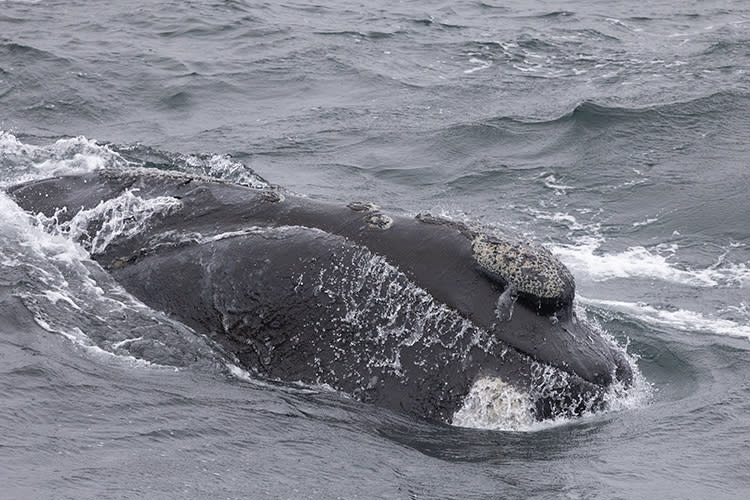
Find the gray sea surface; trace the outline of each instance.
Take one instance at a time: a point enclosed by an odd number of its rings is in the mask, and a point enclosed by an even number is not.
[[[0,186],[59,174],[134,163],[252,183],[255,173],[292,191],[326,201],[371,200],[394,214],[430,212],[522,234],[548,247],[576,276],[578,310],[613,336],[634,357],[643,380],[630,398],[608,412],[526,428],[474,429],[425,422],[359,402],[326,388],[268,383],[236,370],[199,334],[131,298],[76,244],[48,231],[0,192],[0,499],[238,498],[449,499],[745,499],[750,491],[750,82],[750,4],[742,1],[423,1],[324,2],[0,0]]]

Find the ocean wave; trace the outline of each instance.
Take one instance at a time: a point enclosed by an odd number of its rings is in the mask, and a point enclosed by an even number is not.
[[[0,130],[0,159],[4,167],[0,176],[0,187],[52,176],[80,174],[106,168],[117,169],[143,167],[177,171],[224,180],[255,188],[264,188],[270,185],[263,179],[250,168],[226,155],[198,153],[194,154],[171,153],[138,144],[131,145],[102,144],[82,136],[59,139],[52,143],[41,146],[23,142],[9,132]]]
[[[746,40],[722,40],[712,44],[703,51],[702,54],[708,56],[737,56],[739,52],[746,53],[750,45],[750,41]]]
[[[440,145],[446,143],[451,145],[460,144],[463,155],[470,151],[476,153],[475,148],[496,149],[498,144],[503,144],[506,155],[518,150],[537,150],[543,146],[566,147],[567,137],[591,130],[599,135],[605,127],[616,127],[634,135],[643,134],[643,127],[666,129],[671,128],[686,133],[699,123],[708,120],[717,120],[717,126],[722,126],[727,112],[742,106],[750,107],[750,95],[738,92],[719,92],[714,94],[686,101],[652,105],[640,108],[609,105],[588,101],[581,103],[562,115],[546,119],[532,119],[516,116],[500,116],[487,119],[454,124],[423,133],[429,136],[432,144]],[[468,70],[480,69],[490,63],[477,60],[477,66]],[[562,140],[558,134],[564,134],[565,143],[559,144],[555,139]],[[560,129],[559,133],[553,133],[551,129]]]
[[[744,92],[734,91],[721,91],[712,94],[688,100],[654,104],[642,107],[630,107],[599,103],[592,101],[585,101],[577,105],[571,110],[559,116],[546,119],[531,119],[514,116],[500,116],[465,126],[493,127],[494,128],[512,125],[519,127],[545,127],[571,123],[602,126],[610,123],[620,125],[624,122],[651,122],[655,120],[662,123],[669,120],[682,120],[693,117],[700,117],[704,119],[720,115],[736,107],[739,102],[750,105],[750,95]]]
[[[692,119],[708,120],[713,117],[719,118],[729,111],[735,108],[740,103],[746,105],[750,104],[750,95],[744,92],[736,91],[721,91],[710,94],[687,100],[653,104],[645,107],[624,107],[605,105],[587,101],[578,105],[569,113],[552,122],[571,120],[587,124],[602,125],[602,124],[627,121],[634,122],[658,122],[663,123],[667,121],[677,122]]]
[[[38,61],[48,61],[60,62],[68,64],[72,62],[67,58],[59,56],[52,52],[34,47],[34,46],[4,40],[0,42],[0,55],[9,58],[17,58]]]
[[[366,32],[345,30],[327,30],[323,31],[319,31],[313,32],[317,35],[326,36],[338,36],[351,37],[359,39],[378,40],[393,38],[400,30],[397,30],[393,32],[375,31],[370,31]]]

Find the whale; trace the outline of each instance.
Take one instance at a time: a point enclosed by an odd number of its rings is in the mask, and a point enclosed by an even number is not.
[[[323,202],[270,185],[249,187],[211,178],[160,169],[139,167],[98,170],[31,181],[6,188],[8,195],[26,211],[49,222],[75,240],[134,297],[208,337],[246,371],[265,380],[327,386],[358,400],[427,420],[450,423],[478,388],[502,387],[522,396],[534,420],[572,416],[605,409],[612,388],[632,385],[634,369],[622,347],[575,311],[575,281],[569,270],[544,247],[515,235],[473,223],[425,214],[411,216],[388,213],[370,201]],[[508,390],[500,391],[492,397],[507,398]]]

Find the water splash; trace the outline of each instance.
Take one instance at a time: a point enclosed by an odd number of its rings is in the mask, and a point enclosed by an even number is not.
[[[272,186],[268,182],[243,163],[234,159],[228,154],[221,155],[217,154],[186,154],[169,152],[160,150],[140,144],[134,145],[112,146],[116,151],[139,166],[149,167],[170,170],[175,170],[184,174],[190,174],[218,179],[237,184],[257,189],[263,189]]]
[[[82,136],[58,139],[53,143],[39,146],[22,142],[10,132],[0,130],[0,160],[4,167],[0,177],[0,187],[53,176],[82,174],[102,169],[121,169],[143,167],[149,167],[218,179],[258,189],[268,188],[270,184],[241,162],[233,159],[230,155],[208,154],[191,154],[171,153],[140,145],[126,145],[100,144],[95,141]]]
[[[27,214],[5,194],[0,191],[0,284],[11,287],[13,294],[19,297],[41,327],[52,333],[63,335],[85,351],[99,358],[105,353],[131,365],[136,360],[143,365],[158,365],[177,368],[197,365],[212,371],[226,372],[229,363],[211,343],[185,326],[144,305],[122,289],[118,283],[97,264],[90,259],[89,255],[82,247],[63,235],[46,232],[34,217]]]
[[[146,199],[139,197],[132,190],[127,190],[117,197],[101,202],[94,208],[80,210],[69,221],[59,222],[60,217],[68,208],[59,209],[51,218],[39,213],[36,217],[40,224],[49,232],[62,235],[81,244],[91,255],[103,254],[107,247],[118,238],[126,238],[134,236],[143,231],[152,217],[172,214],[182,208],[182,203],[176,198],[163,196]]]
[[[512,386],[495,377],[484,377],[477,380],[465,398],[462,406],[453,416],[452,425],[462,427],[506,431],[532,428],[535,422],[533,415],[533,405],[529,396],[519,391]]]
[[[51,144],[40,146],[22,143],[13,134],[0,130],[0,161],[3,165],[3,170],[0,176],[0,187],[41,178],[62,175],[82,174],[103,168],[125,168],[133,164],[105,145],[101,145],[82,136],[71,138],[60,139]]]
[[[603,395],[580,395],[576,398],[569,398],[565,390],[571,382],[570,374],[545,364],[531,362],[532,376],[527,391],[520,390],[497,377],[481,377],[475,381],[461,408],[453,416],[452,425],[463,427],[504,431],[533,432],[571,423],[581,419],[598,418],[609,413],[643,407],[652,400],[654,389],[637,367],[637,356],[627,351],[627,347],[623,347],[597,322],[588,317],[585,310],[580,304],[576,304],[576,313],[580,321],[586,322],[588,326],[609,341],[612,347],[622,352],[631,369],[633,380],[629,385],[615,378]],[[547,399],[561,416],[540,421],[534,417],[535,401]]]

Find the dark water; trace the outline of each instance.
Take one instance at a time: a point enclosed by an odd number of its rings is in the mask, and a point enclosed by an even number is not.
[[[251,183],[251,168],[270,181],[316,198],[339,201],[368,198],[397,213],[428,211],[512,229],[549,246],[576,274],[579,306],[634,355],[644,380],[619,409],[577,420],[514,430],[469,429],[424,423],[353,401],[321,388],[270,386],[231,372],[210,346],[188,329],[132,300],[71,241],[46,233],[3,194],[0,203],[0,498],[746,498],[750,487],[750,230],[750,87],[750,6],[743,2],[535,2],[306,2],[0,2],[0,180],[3,184],[137,161]]]

